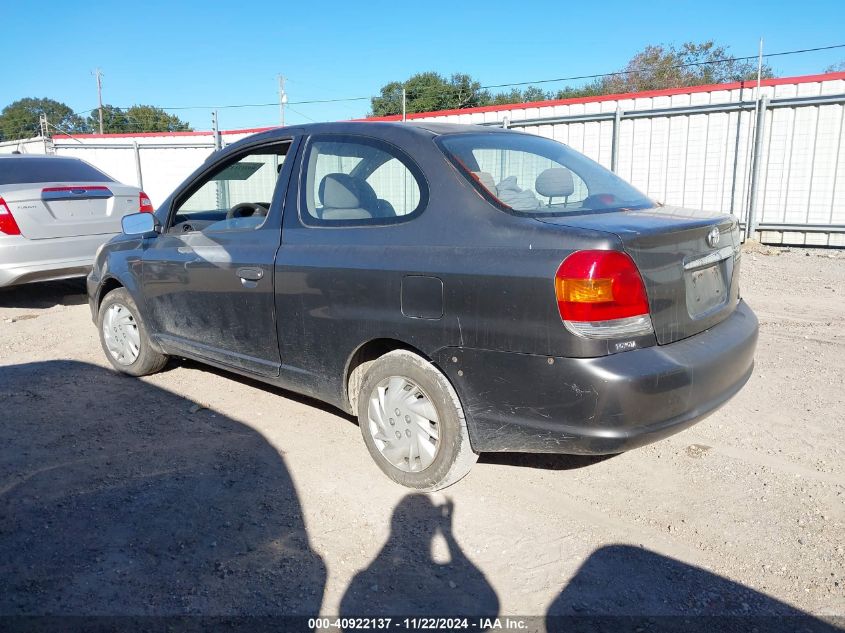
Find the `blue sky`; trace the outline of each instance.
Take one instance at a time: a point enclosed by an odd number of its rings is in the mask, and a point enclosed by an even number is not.
[[[615,71],[647,44],[717,39],[735,55],[756,55],[758,38],[764,36],[767,53],[845,43],[845,2],[838,0],[791,2],[708,1],[596,2],[439,2],[265,2],[197,0],[146,0],[142,2],[93,2],[0,0],[0,17],[4,26],[0,49],[0,108],[21,97],[49,97],[68,103],[76,112],[96,107],[96,84],[91,70],[99,66],[104,72],[104,102],[120,106],[141,103],[172,107],[276,102],[278,73],[286,75],[290,107],[287,111],[288,123],[361,117],[368,112],[368,101],[296,106],[296,101],[373,95],[385,82],[403,79],[418,71],[465,72],[487,85]],[[845,59],[845,49],[771,59],[778,75],[813,74]],[[277,124],[278,107],[220,109],[220,126],[225,129]],[[173,111],[199,130],[210,127],[209,108]]]

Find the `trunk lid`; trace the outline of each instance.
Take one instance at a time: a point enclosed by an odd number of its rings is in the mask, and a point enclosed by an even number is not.
[[[637,265],[645,285],[657,342],[662,345],[695,335],[721,322],[735,310],[739,299],[740,236],[737,221],[731,216],[702,211],[665,206],[652,209],[537,219],[550,224],[609,232],[618,236],[624,249]]]
[[[139,189],[114,182],[83,182],[79,183],[57,182],[0,186],[0,194],[5,200],[20,229],[22,236],[32,240],[119,233],[122,216],[139,211]]]

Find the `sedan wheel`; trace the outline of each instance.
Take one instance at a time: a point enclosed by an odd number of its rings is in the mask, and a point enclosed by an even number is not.
[[[383,457],[396,468],[405,472],[419,472],[431,465],[437,454],[439,446],[439,416],[428,395],[412,380],[399,376],[391,376],[378,383],[369,398],[368,417],[368,427],[376,446]]]
[[[430,491],[445,488],[465,476],[477,459],[477,454],[472,450],[463,409],[455,389],[443,373],[431,362],[408,350],[394,350],[370,362],[360,383],[353,370],[349,385],[358,387],[354,402],[357,407],[360,430],[369,452],[380,469],[395,482],[417,490]]]
[[[134,317],[127,307],[120,303],[113,303],[107,310],[104,316],[102,326],[104,341],[108,351],[116,362],[122,365],[132,365],[140,354],[140,335]]]
[[[164,367],[167,361],[167,356],[163,354],[152,345],[144,322],[131,295],[123,288],[118,288],[109,292],[103,299],[98,313],[100,340],[107,358],[118,371],[135,376],[147,375],[158,371]]]

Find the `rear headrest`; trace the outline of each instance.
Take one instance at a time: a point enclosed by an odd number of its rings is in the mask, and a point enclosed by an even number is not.
[[[539,195],[547,197],[565,197],[573,194],[574,190],[574,184],[571,172],[567,168],[549,168],[540,173],[535,182],[535,189]]]
[[[332,173],[325,176],[320,183],[318,193],[321,203],[324,207],[342,209],[361,208],[361,192],[359,184],[354,178],[346,174],[340,173]]]

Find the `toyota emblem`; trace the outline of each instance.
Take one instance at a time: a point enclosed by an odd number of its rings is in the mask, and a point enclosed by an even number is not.
[[[720,238],[720,232],[718,227],[713,227],[707,235],[706,240],[709,246],[715,248],[719,244]]]

